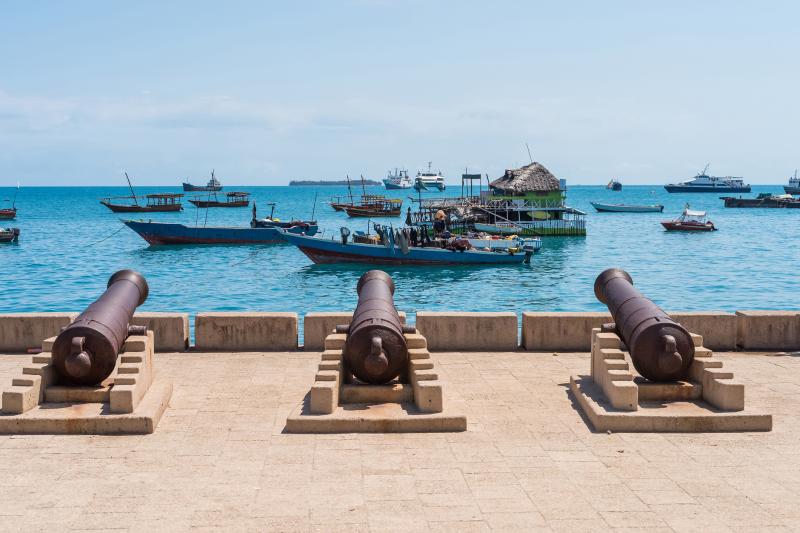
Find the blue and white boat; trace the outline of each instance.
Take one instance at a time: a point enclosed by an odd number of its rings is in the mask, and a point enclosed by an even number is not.
[[[287,242],[284,237],[288,233],[309,234],[314,235],[318,229],[317,225],[296,225],[285,227],[279,225],[252,227],[193,227],[177,223],[168,223],[148,221],[124,220],[123,223],[138,234],[151,245],[222,244],[274,244]]]
[[[520,239],[519,247],[493,251],[485,251],[463,246],[466,239],[457,239],[449,249],[440,247],[433,244],[428,246],[410,246],[409,242],[390,237],[384,243],[372,242],[363,242],[353,242],[348,240],[349,230],[342,228],[341,237],[323,238],[293,233],[285,233],[284,238],[291,244],[295,245],[315,263],[321,264],[340,263],[357,263],[391,265],[505,265],[529,263],[534,251],[533,246],[525,246]],[[387,235],[393,235],[391,229]]]

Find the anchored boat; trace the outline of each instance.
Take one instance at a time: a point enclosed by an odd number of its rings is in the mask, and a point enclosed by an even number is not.
[[[20,228],[0,228],[0,243],[10,243],[17,242],[20,234]]]
[[[612,179],[607,185],[606,188],[609,190],[617,191],[621,191],[622,189],[622,184],[618,181],[616,179]]]
[[[686,204],[683,212],[680,216],[673,220],[660,222],[667,231],[687,231],[691,232],[704,231],[714,231],[717,229],[711,221],[707,219],[707,215],[705,211],[691,211],[688,204]]]
[[[432,162],[428,162],[428,169],[425,171],[419,171],[416,176],[413,188],[418,191],[429,190],[434,188],[440,191],[446,190],[444,179],[440,171],[433,172],[432,167]]]
[[[616,204],[607,204],[596,202],[590,202],[593,207],[599,212],[614,212],[637,213],[663,212],[664,206],[659,204],[649,205]]]
[[[706,165],[703,171],[690,180],[671,184],[665,185],[665,189],[671,193],[700,192],[735,192],[748,193],[752,190],[749,184],[745,184],[743,178],[730,176],[722,177],[709,176],[707,172],[709,165]]]
[[[122,222],[138,234],[151,245],[221,244],[273,244],[286,242],[284,236],[286,232],[310,235],[315,235],[319,229],[316,221],[308,221],[294,220],[283,222],[274,218],[274,204],[270,204],[273,208],[269,218],[257,219],[256,214],[256,205],[253,206],[253,217],[249,227],[192,227],[177,223],[166,223],[147,221],[126,220]]]
[[[284,234],[285,240],[296,246],[314,262],[319,264],[338,263],[357,263],[395,265],[503,265],[529,263],[534,251],[532,246],[526,247],[520,239],[517,248],[493,251],[474,249],[467,239],[456,238],[445,241],[435,241],[414,238],[412,228],[397,230],[375,225],[379,235],[366,235],[357,232],[352,242],[349,240],[350,230],[342,227],[338,238],[321,238],[289,233]]]
[[[214,171],[212,169],[211,178],[205,186],[197,186],[190,184],[192,183],[184,182],[182,184],[184,192],[214,192],[221,191],[223,187],[219,180],[215,179]]]
[[[115,197],[108,197],[101,199],[100,203],[106,206],[113,212],[175,212],[183,210],[180,199],[184,194],[166,193],[162,193],[145,195],[145,204],[140,203],[140,197],[136,196],[129,177],[125,171],[125,176],[131,192],[131,196]],[[117,200],[129,200],[125,203],[118,203]]]
[[[220,200],[214,193],[213,199],[210,197],[196,196],[188,201],[199,208],[214,208],[218,207],[223,208],[228,208],[249,207],[249,192],[229,192],[225,194],[225,200]]]
[[[790,178],[788,185],[784,186],[785,193],[795,195],[800,195],[800,178],[797,177],[797,170],[795,170],[793,177]]]
[[[726,208],[800,208],[800,199],[794,197],[790,194],[778,195],[774,195],[770,193],[761,193],[755,198],[751,198],[721,197]]]
[[[18,183],[13,199],[12,204],[10,208],[0,208],[0,219],[10,220],[16,218],[17,210],[15,206],[16,198],[20,187]]]
[[[404,169],[399,171],[396,167],[394,173],[389,171],[386,178],[382,180],[384,185],[387,190],[407,189],[413,187],[413,182],[408,175],[408,171]]]

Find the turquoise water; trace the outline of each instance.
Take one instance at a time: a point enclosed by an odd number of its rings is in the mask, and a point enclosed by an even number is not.
[[[760,209],[724,209],[716,194],[668,194],[659,186],[627,186],[617,194],[598,186],[570,186],[567,203],[587,212],[588,237],[544,237],[544,247],[529,266],[503,267],[385,268],[395,278],[397,307],[412,313],[418,310],[511,311],[576,311],[605,309],[593,296],[592,284],[599,271],[614,266],[627,269],[641,290],[669,310],[797,309],[797,271],[800,210]],[[104,195],[125,195],[126,188],[22,188],[17,199],[19,215],[16,221],[0,221],[0,225],[21,227],[21,239],[17,245],[0,245],[0,312],[80,310],[102,291],[111,272],[131,267],[144,273],[152,290],[143,310],[184,312],[249,310],[306,312],[351,309],[356,301],[355,282],[368,266],[313,265],[302,253],[289,245],[245,246],[150,247],[134,233],[120,224],[118,216],[97,202]],[[252,192],[263,216],[266,202],[276,201],[278,218],[310,217],[317,192],[316,217],[327,234],[343,225],[366,230],[367,220],[349,219],[324,203],[333,194],[346,194],[346,187],[235,187]],[[687,200],[696,209],[705,209],[720,231],[702,234],[666,233],[658,221],[677,216]],[[589,200],[632,203],[663,203],[665,214],[595,214]],[[249,209],[211,209],[207,214],[207,225],[248,225]],[[147,218],[192,224],[205,222],[207,212],[188,205],[181,214],[155,213]],[[752,192],[782,192],[779,186],[755,187]],[[178,191],[174,188],[141,188],[137,192]],[[0,189],[0,201],[13,195],[13,188]],[[407,197],[407,191],[390,191],[390,196]],[[444,194],[457,195],[459,187],[451,187]]]

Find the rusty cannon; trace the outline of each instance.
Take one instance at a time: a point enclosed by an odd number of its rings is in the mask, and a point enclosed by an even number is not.
[[[655,304],[634,287],[630,275],[624,270],[611,268],[604,271],[597,278],[594,284],[594,292],[599,301],[607,306],[614,320],[614,325],[605,325],[603,329],[615,331],[620,337],[628,348],[634,367],[645,378],[652,381],[663,382],[680,380],[685,378],[694,358],[695,349],[691,334],[682,326],[673,320]]]
[[[132,270],[121,270],[112,275],[108,282],[106,291],[57,336],[52,348],[52,358],[54,367],[61,378],[70,383],[80,385],[97,385],[110,376],[116,366],[117,357],[127,337],[132,334],[146,334],[146,327],[129,325],[135,310],[146,300],[149,290],[146,280],[141,274]]]
[[[337,333],[346,333],[347,337],[343,350],[343,361],[347,374],[351,374],[364,383],[373,384],[386,384],[399,376],[402,382],[407,380],[409,361],[408,347],[403,332],[413,332],[414,328],[404,327],[394,304],[393,297],[395,288],[391,277],[383,271],[371,270],[362,275],[357,285],[358,302],[350,324],[336,327]]]

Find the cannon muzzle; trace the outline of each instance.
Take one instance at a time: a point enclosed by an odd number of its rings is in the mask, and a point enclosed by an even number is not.
[[[128,335],[132,333],[143,333],[143,328],[131,327],[130,322],[136,308],[146,300],[149,290],[146,280],[141,274],[132,270],[121,270],[112,275],[108,282],[106,291],[80,314],[75,321],[61,331],[52,347],[53,364],[57,372],[65,381],[80,385],[96,385],[111,375],[116,365],[118,355]]]
[[[349,327],[338,327],[338,331],[348,333],[343,352],[343,359],[349,370],[357,379],[370,384],[385,384],[404,373],[408,367],[408,350],[400,317],[393,303],[394,284],[390,276],[381,270],[372,270],[362,275],[357,286],[359,299]]]
[[[646,379],[661,382],[681,380],[686,377],[694,357],[694,344],[690,334],[683,326],[673,320],[655,304],[634,287],[630,275],[622,269],[607,269],[597,277],[594,286],[595,296],[607,306],[615,322],[614,328],[628,348],[634,367]]]

